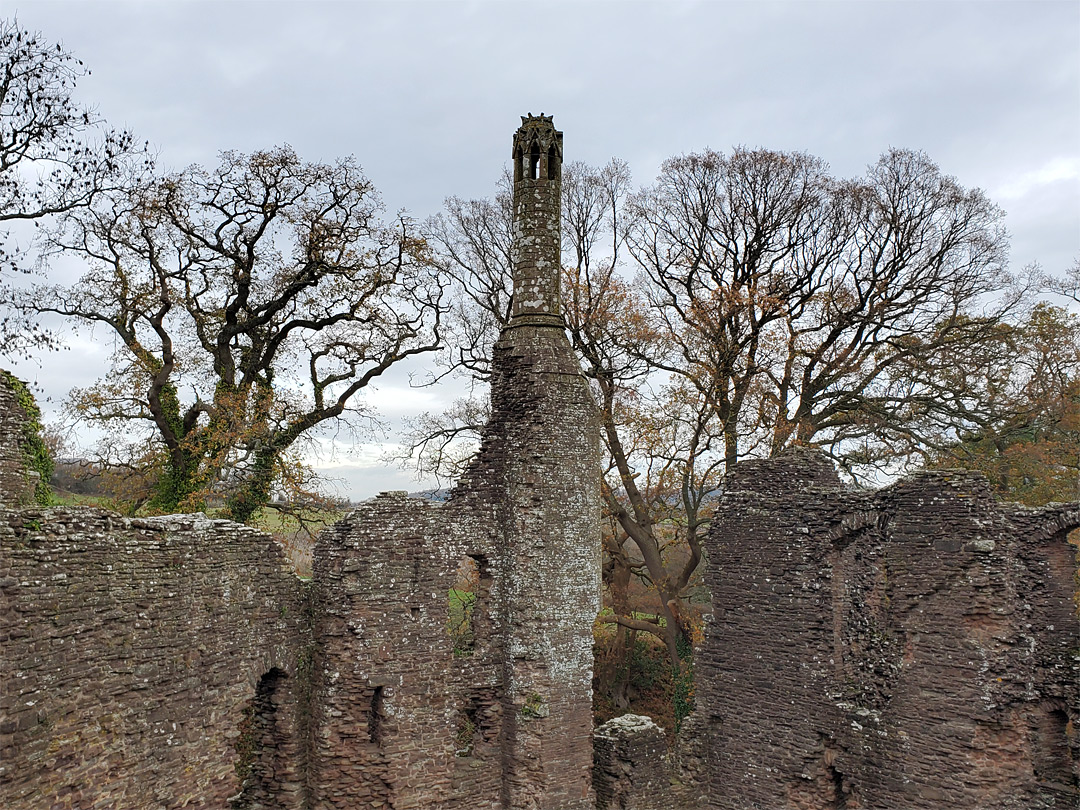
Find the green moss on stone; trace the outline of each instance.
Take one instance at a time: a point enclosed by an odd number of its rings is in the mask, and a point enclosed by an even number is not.
[[[52,505],[53,499],[50,483],[54,469],[54,462],[42,437],[43,427],[40,421],[41,413],[32,394],[24,383],[8,371],[2,371],[8,385],[14,393],[17,401],[26,417],[22,425],[22,433],[20,444],[28,470],[36,472],[39,477],[35,485],[34,500],[37,504],[44,506]]]

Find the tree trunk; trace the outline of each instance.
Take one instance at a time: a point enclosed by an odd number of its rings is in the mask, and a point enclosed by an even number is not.
[[[636,631],[630,629],[621,624],[617,624],[614,644],[615,668],[610,690],[612,700],[621,711],[629,707],[630,666],[632,645],[636,642]],[[609,585],[612,599],[612,606],[616,616],[630,616],[630,611],[628,589],[632,572],[625,554],[620,547],[617,553],[612,553],[613,568]]]
[[[274,472],[274,464],[279,453],[271,448],[258,453],[250,476],[242,482],[237,490],[230,495],[226,502],[225,516],[235,521],[245,523],[261,508],[269,501]]]

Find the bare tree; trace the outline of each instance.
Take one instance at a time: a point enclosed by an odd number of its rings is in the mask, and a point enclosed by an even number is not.
[[[108,329],[118,342],[108,377],[88,389],[74,392],[71,400],[80,415],[122,436],[138,438],[140,424],[158,470],[152,506],[167,511],[201,505],[214,492],[225,498],[229,515],[244,521],[269,500],[272,483],[289,478],[290,448],[320,424],[343,421],[358,427],[367,418],[360,395],[367,386],[404,358],[437,350],[441,341],[444,287],[429,253],[406,217],[384,226],[376,193],[351,158],[329,165],[304,163],[288,147],[246,156],[226,151],[215,171],[192,168],[107,197],[67,218],[66,227],[51,234],[53,247],[82,257],[91,269],[72,287],[39,286],[23,301],[28,308],[68,316],[77,324]]]
[[[452,282],[451,316],[447,323],[449,352],[443,365],[444,369],[463,373],[472,380],[487,382],[490,374],[490,351],[502,328],[509,321],[512,292],[512,236],[513,218],[511,180],[505,173],[499,182],[495,199],[467,200],[452,197],[446,200],[445,212],[428,220],[423,231],[439,257],[441,269]]]
[[[1080,258],[1076,258],[1062,277],[1049,279],[1047,286],[1050,291],[1069,299],[1073,302],[1080,303]]]
[[[500,179],[494,199],[464,200],[453,196],[445,201],[445,211],[424,223],[423,234],[432,248],[442,274],[448,280],[447,315],[445,321],[446,351],[438,357],[432,374],[421,383],[426,384],[448,376],[465,381],[468,391],[441,412],[428,412],[406,421],[401,451],[387,453],[387,461],[414,468],[418,476],[454,481],[465,469],[474,452],[490,411],[488,389],[491,349],[510,317],[512,294],[512,263],[511,259],[513,215],[510,177],[505,173]]]
[[[942,447],[927,449],[927,464],[938,467],[963,467],[984,472],[999,497],[1032,505],[1080,498],[1080,316],[1042,301],[1019,323],[1001,325],[994,342],[987,342],[980,353],[954,357],[954,373],[970,388],[979,387],[991,405],[992,418],[956,431],[956,439]]]
[[[777,410],[772,449],[794,442],[822,445],[853,474],[860,466],[921,457],[921,450],[993,416],[993,404],[979,387],[960,385],[953,371],[955,358],[991,345],[997,331],[1025,297],[1027,290],[1014,284],[1005,269],[1007,243],[1001,221],[1003,214],[981,191],[963,189],[921,153],[893,149],[872,166],[865,180],[837,185],[831,197],[854,225],[836,257],[828,263],[825,289],[786,321],[785,372],[775,381]]]
[[[108,130],[95,111],[76,102],[72,96],[77,80],[88,73],[83,64],[61,46],[45,41],[41,35],[21,28],[16,20],[0,20],[0,269],[8,275],[29,272],[34,263],[28,245],[33,242],[33,230],[24,228],[17,234],[11,232],[21,224],[35,225],[57,215],[91,205],[96,198],[128,181],[130,172],[145,169],[149,160],[144,149],[137,149],[130,133]],[[0,350],[18,352],[52,343],[50,335],[21,313],[9,313],[0,324]],[[10,280],[1,291],[6,301],[11,295]]]
[[[713,409],[728,469],[746,454],[756,452],[762,437],[747,423],[747,410],[764,374],[778,361],[777,340],[786,319],[812,299],[824,286],[825,251],[837,252],[846,224],[828,207],[829,180],[824,163],[807,155],[738,149],[730,156],[710,151],[666,161],[655,185],[640,192],[633,202],[633,219],[628,238],[629,249],[644,275],[653,311],[674,344],[672,357],[661,365],[666,372],[683,377]]]
[[[985,381],[957,375],[956,357],[998,352],[997,334],[1023,296],[1004,270],[1005,242],[999,211],[980,191],[963,189],[921,153],[891,149],[860,180],[836,180],[822,161],[807,154],[738,149],[727,155],[709,150],[666,161],[656,182],[631,196],[627,167],[616,161],[601,169],[572,164],[564,168],[563,217],[564,310],[571,339],[593,388],[608,456],[603,490],[612,524],[606,580],[618,609],[607,619],[626,631],[649,631],[663,640],[675,665],[687,631],[686,598],[699,565],[711,497],[722,484],[723,475],[743,458],[774,454],[795,443],[822,446],[856,476],[884,464],[895,470],[920,462],[931,450],[954,443],[959,433],[992,419],[1002,400],[991,397]],[[487,313],[471,322],[490,324],[487,340],[506,319],[509,255],[489,248],[510,243],[510,213],[503,205],[452,201],[439,234],[440,253],[466,288],[469,305]],[[419,446],[444,448],[481,412],[458,407],[418,425]],[[658,596],[657,616],[643,617],[618,590],[636,576]],[[482,358],[487,347],[473,343],[463,357]],[[482,380],[483,361],[465,365]]]
[[[656,186],[638,195],[629,241],[634,258],[647,276],[653,307],[678,348],[666,371],[686,378],[714,408],[729,467],[747,455],[773,454],[794,443],[822,446],[851,471],[879,463],[901,465],[919,457],[918,448],[939,439],[944,426],[985,417],[978,390],[957,389],[941,360],[987,340],[1022,297],[1005,271],[1006,238],[999,222],[1003,213],[978,190],[964,190],[920,152],[889,150],[860,181],[834,181],[820,161],[801,154],[735,150],[730,157],[711,152],[669,160]]]
[[[701,558],[700,536],[707,521],[703,508],[706,497],[717,484],[709,429],[710,413],[680,391],[655,379],[672,350],[671,336],[652,319],[640,286],[619,273],[624,234],[622,220],[630,186],[630,174],[624,163],[614,160],[600,170],[574,163],[564,169],[563,233],[565,314],[572,344],[582,360],[583,373],[591,380],[609,463],[601,489],[614,524],[604,543],[611,561],[606,582],[611,592],[613,613],[604,620],[617,624],[616,654],[623,654],[633,631],[651,632],[664,642],[673,665],[680,666],[679,640],[687,628],[679,605]],[[658,595],[658,615],[650,620],[632,607],[625,594],[632,575],[644,581]],[[690,549],[684,561],[668,553],[674,547]],[[631,543],[638,554],[627,553],[625,543]]]

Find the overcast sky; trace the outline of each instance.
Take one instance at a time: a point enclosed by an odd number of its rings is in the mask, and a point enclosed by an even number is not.
[[[123,2],[0,2],[3,14],[62,43],[92,69],[78,90],[112,124],[129,128],[158,148],[162,164],[176,169],[194,162],[213,165],[220,149],[247,151],[287,143],[311,161],[355,155],[391,210],[404,207],[420,219],[437,212],[445,196],[487,197],[509,156],[512,134],[524,112],[553,114],[565,137],[566,159],[599,164],[614,156],[628,161],[638,184],[652,180],[665,157],[708,147],[725,150],[735,145],[807,151],[828,161],[838,176],[857,176],[889,146],[922,149],[965,186],[980,186],[1007,211],[1014,269],[1037,260],[1048,272],[1062,272],[1080,253],[1080,2],[614,2]],[[85,339],[61,355],[15,369],[55,401],[73,384],[93,381],[108,348]],[[349,481],[344,494],[364,498],[382,489],[419,488],[405,473],[371,465],[377,453],[369,446],[334,472]],[[387,419],[438,404],[437,393],[409,391],[403,379],[383,385],[375,400]]]

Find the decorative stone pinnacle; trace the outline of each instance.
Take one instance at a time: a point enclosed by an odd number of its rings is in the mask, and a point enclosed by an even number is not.
[[[513,138],[514,181],[513,234],[513,325],[534,325],[563,326],[560,291],[561,251],[560,229],[561,205],[562,133],[554,128],[552,116],[534,115],[521,116],[522,123]]]
[[[553,116],[541,114],[535,117],[530,113],[521,117],[521,125],[514,136],[513,140],[515,160],[523,154],[527,155],[535,146],[540,152],[547,153],[553,148],[558,160],[562,160],[562,147],[563,133],[556,130],[553,124]]]

